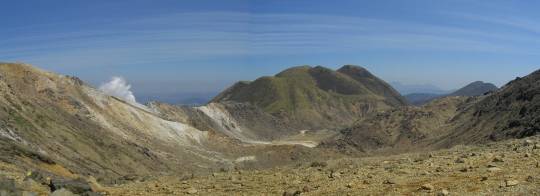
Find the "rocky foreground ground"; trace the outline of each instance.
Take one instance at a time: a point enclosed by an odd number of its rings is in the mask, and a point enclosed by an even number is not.
[[[100,185],[91,179],[89,186],[94,191],[85,193],[87,195],[192,195],[540,195],[540,137],[536,136],[524,139],[507,141],[475,146],[457,146],[451,149],[431,152],[360,158],[341,159],[324,162],[312,162],[301,165],[263,170],[245,171],[247,170],[217,172],[206,176],[166,176],[150,179],[135,179],[125,184],[106,186]],[[3,164],[0,175],[5,179],[14,179],[14,186],[29,190],[25,193],[48,194],[47,186],[41,186],[23,175],[32,175],[15,167]],[[69,191],[70,185],[61,191]]]
[[[113,195],[180,195],[184,194],[201,195],[540,195],[540,137],[532,137],[525,139],[508,141],[478,146],[457,146],[451,149],[426,153],[404,154],[392,156],[346,159],[324,162],[318,162],[308,163],[294,167],[278,168],[260,171],[241,171],[221,172],[208,176],[196,176],[192,178],[166,177],[144,182],[137,182],[115,187],[106,187],[107,192]]]

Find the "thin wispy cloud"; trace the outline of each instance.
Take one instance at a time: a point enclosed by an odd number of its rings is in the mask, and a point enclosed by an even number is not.
[[[281,2],[267,2],[255,5],[236,2],[231,8],[229,3],[217,2],[210,6],[197,2],[174,4],[167,2],[140,3],[137,7],[125,8],[126,3],[121,2],[110,5],[106,2],[76,3],[58,12],[49,12],[53,7],[28,7],[27,13],[3,12],[5,17],[0,19],[4,28],[0,32],[0,61],[21,61],[60,73],[79,76],[86,81],[97,86],[116,74],[129,78],[137,94],[177,94],[181,92],[218,92],[238,80],[251,80],[263,75],[270,75],[291,66],[308,64],[329,66],[335,68],[342,64],[357,64],[365,66],[371,71],[387,81],[398,81],[406,83],[431,83],[447,88],[457,88],[474,80],[484,80],[501,85],[513,78],[530,72],[537,65],[540,46],[537,30],[538,26],[531,8],[520,14],[525,7],[514,2],[498,1],[457,1],[433,3],[421,0],[393,2],[394,6],[376,1],[326,4],[309,1]],[[476,71],[464,73],[459,70],[469,70],[476,66]],[[495,71],[493,65],[505,71]],[[155,90],[155,86],[168,86]]]
[[[75,31],[53,33],[46,35],[35,35],[22,38],[6,39],[1,41],[3,45],[12,47],[1,47],[0,52],[5,58],[27,60],[39,62],[49,59],[57,59],[61,56],[83,56],[87,58],[103,59],[93,63],[119,64],[127,59],[134,62],[147,62],[213,58],[224,56],[232,56],[321,53],[336,52],[347,50],[397,49],[488,52],[493,53],[535,53],[540,51],[525,51],[520,49],[519,43],[504,36],[492,37],[489,29],[478,29],[368,18],[306,14],[265,14],[222,12],[207,12],[205,13],[187,13],[167,15],[118,22],[113,26],[108,25]],[[528,24],[515,22],[498,21],[498,24],[521,26],[528,26]],[[467,19],[484,20],[467,15]]]

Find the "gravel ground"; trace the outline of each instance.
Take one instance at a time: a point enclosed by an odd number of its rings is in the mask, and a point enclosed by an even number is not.
[[[479,146],[457,146],[451,149],[424,153],[417,153],[380,157],[353,158],[311,163],[289,167],[250,171],[234,171],[222,172],[207,176],[183,177],[167,176],[144,182],[135,182],[114,187],[106,187],[107,192],[112,195],[271,195],[540,195],[540,137],[531,137],[526,139],[516,140],[511,140]]]

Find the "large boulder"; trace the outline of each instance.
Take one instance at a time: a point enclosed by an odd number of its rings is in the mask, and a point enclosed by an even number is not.
[[[91,187],[85,180],[81,179],[70,180],[68,179],[52,179],[50,185],[51,191],[56,191],[61,189],[65,189],[75,194],[81,194],[89,192],[93,192]]]

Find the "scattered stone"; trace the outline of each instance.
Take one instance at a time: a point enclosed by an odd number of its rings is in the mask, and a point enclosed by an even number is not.
[[[53,192],[50,196],[76,196],[76,194],[75,194],[70,191],[66,189],[62,188],[62,189],[57,190]]]
[[[524,146],[530,146],[534,144],[535,143],[531,140],[528,139],[524,141]]]
[[[103,196],[104,194],[96,192],[88,192],[81,194],[81,196]]]
[[[6,179],[0,178],[0,190],[3,190],[7,192],[15,192],[16,190],[16,185],[14,180],[12,179]]]
[[[348,188],[352,188],[353,187],[353,183],[347,183],[346,186]]]
[[[540,149],[540,144],[535,144],[533,148],[534,149]]]
[[[528,176],[526,180],[527,182],[534,183],[536,181],[534,177],[532,176]]]
[[[131,175],[126,175],[122,177],[123,180],[128,181],[137,181],[141,178],[140,177],[136,175],[130,174]]]
[[[383,184],[391,184],[389,185],[397,184],[397,182],[393,179],[388,179],[384,181]]]
[[[429,184],[426,184],[422,185],[420,189],[423,190],[425,190],[430,191],[435,189],[434,186],[428,183]]]
[[[34,192],[27,191],[23,191],[22,194],[22,196],[38,196],[38,194]]]
[[[332,178],[340,178],[341,177],[341,173],[337,172],[331,172],[329,177]]]
[[[311,190],[312,189],[308,186],[304,186],[302,190],[304,193],[310,192]]]
[[[492,168],[488,168],[487,171],[492,172],[499,172],[503,170],[497,167],[490,167]]]
[[[104,189],[97,181],[93,176],[90,176],[87,180],[87,181],[91,188],[94,192],[101,192],[105,191]]]
[[[302,193],[300,191],[296,190],[286,190],[288,191],[284,191],[283,196],[298,196]]]
[[[313,162],[312,162],[310,166],[313,167],[327,167],[328,164],[326,162],[322,162],[317,161]]]
[[[199,191],[193,187],[191,187],[187,189],[186,192],[188,194],[195,194]]]
[[[492,162],[504,162],[504,160],[500,157],[495,157]]]
[[[527,157],[531,157],[532,156],[528,153],[526,153],[525,152],[524,157],[529,158]]]
[[[31,171],[26,174],[27,175],[24,180],[32,179],[33,180],[44,185],[49,185],[51,180],[50,175],[46,174],[42,172],[36,171]]]
[[[438,196],[448,196],[449,195],[449,191],[445,189],[441,190],[437,195]]]
[[[515,180],[505,180],[505,186],[508,187],[517,186],[519,183],[519,181]]]
[[[482,178],[481,176],[481,181],[487,181],[488,179],[488,177],[487,176],[483,176]]]
[[[22,184],[22,189],[27,191],[38,192],[47,192],[47,194],[50,190],[51,189],[47,186],[39,183],[30,178],[25,179]]]
[[[457,163],[465,163],[465,159],[461,158],[459,158],[454,162]]]

